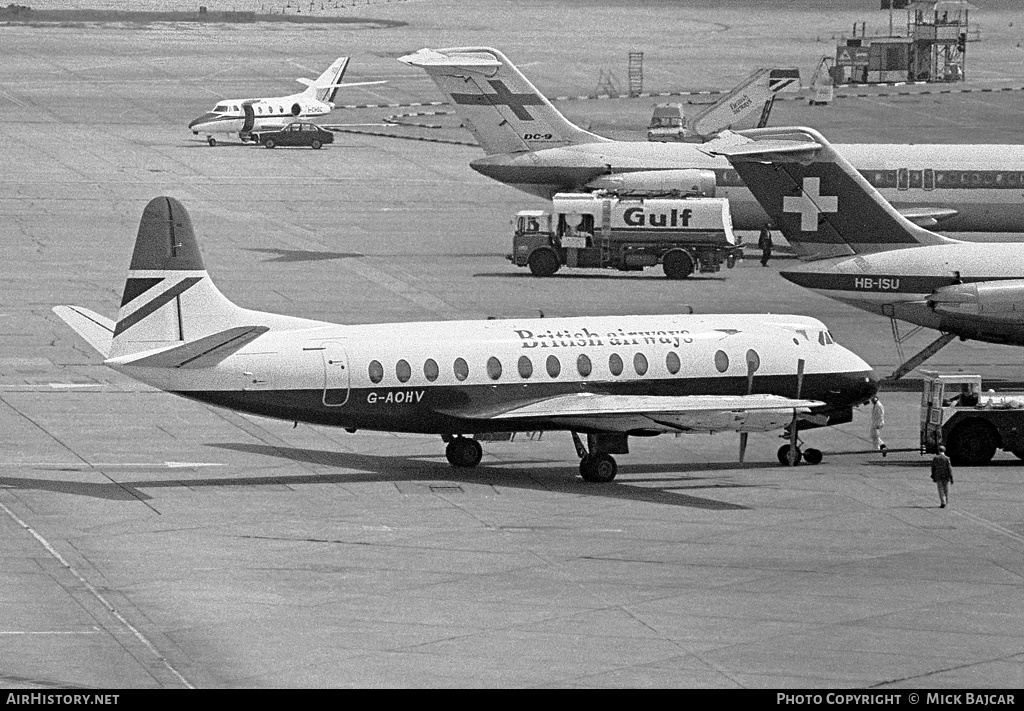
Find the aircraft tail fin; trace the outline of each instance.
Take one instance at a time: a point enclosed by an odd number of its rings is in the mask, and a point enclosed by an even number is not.
[[[404,63],[422,68],[448,97],[465,125],[488,155],[538,150],[569,145],[602,142],[609,140],[580,128],[565,118],[500,51],[486,47],[460,47],[462,48],[423,49],[399,59]]]
[[[758,126],[763,126],[766,122],[776,95],[780,91],[790,90],[794,84],[799,85],[799,70],[793,69],[763,68],[756,70],[727,94],[694,116],[689,128],[692,133],[707,138],[727,129],[736,128],[756,113],[759,117]],[[753,123],[745,123],[749,128]]]
[[[300,78],[296,80],[308,87],[303,93],[325,103],[333,103],[334,99],[348,66],[349,57],[339,57],[320,75],[314,80]]]
[[[811,259],[845,256],[955,241],[927,230],[913,223],[897,210],[816,130],[801,128],[756,129],[743,132],[744,142],[713,149],[712,153],[725,156],[769,216],[772,224],[779,229],[801,257]]]

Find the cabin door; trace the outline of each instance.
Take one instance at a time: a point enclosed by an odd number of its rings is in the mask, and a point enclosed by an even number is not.
[[[324,369],[324,379],[323,404],[329,406],[342,406],[348,402],[350,387],[350,377],[346,351],[343,342],[324,342],[321,353]]]

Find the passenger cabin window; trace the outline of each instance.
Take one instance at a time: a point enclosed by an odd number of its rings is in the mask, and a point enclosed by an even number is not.
[[[673,350],[666,355],[666,367],[669,373],[673,375],[678,374],[681,365],[679,357]]]
[[[372,383],[377,384],[381,382],[383,378],[384,372],[382,364],[375,360],[370,362],[368,369],[368,374]]]
[[[439,375],[439,369],[437,363],[432,359],[427,359],[425,362],[423,367],[424,377],[430,382],[436,381]]]
[[[648,362],[646,357],[641,353],[636,353],[633,360],[635,372],[639,375],[645,375],[648,370]]]
[[[715,353],[714,360],[715,366],[719,373],[723,373],[727,371],[729,366],[729,359],[727,354],[724,351],[720,350]]]
[[[402,359],[396,363],[396,377],[400,382],[405,383],[409,381],[411,377],[411,368],[409,363],[406,360]]]
[[[613,353],[609,358],[609,369],[612,375],[617,376],[621,375],[623,368],[623,361],[619,355]]]
[[[520,376],[525,379],[530,378],[533,372],[533,368],[531,360],[526,356],[521,356],[518,361],[518,371]]]
[[[556,356],[550,354],[546,361],[546,369],[549,376],[553,378],[557,377],[560,373],[560,362]]]
[[[922,186],[922,171],[918,170],[912,170],[909,174],[909,188],[915,188],[920,189]]]
[[[462,358],[458,358],[454,361],[453,368],[454,374],[457,380],[464,381],[469,377],[469,370],[467,362]]]
[[[909,186],[909,170],[905,168],[900,168],[897,172],[897,190],[907,190]]]
[[[502,371],[502,367],[500,361],[495,357],[490,357],[487,362],[486,370],[490,379],[497,380],[501,377]]]
[[[577,360],[577,370],[582,377],[588,377],[592,372],[592,365],[588,356],[581,354]]]

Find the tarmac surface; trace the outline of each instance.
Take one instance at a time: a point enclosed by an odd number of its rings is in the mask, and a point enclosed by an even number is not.
[[[0,688],[357,687],[1021,688],[1024,684],[1024,467],[1004,453],[990,467],[957,469],[949,508],[940,510],[925,458],[917,454],[919,395],[885,392],[887,458],[870,451],[866,410],[849,425],[804,434],[805,442],[826,452],[821,466],[779,467],[776,435],[751,435],[745,464],[738,464],[736,436],[634,439],[612,485],[584,484],[567,433],[484,444],[484,462],[471,472],[448,467],[439,438],[332,430],[239,415],[166,395],[117,375],[50,311],[56,304],[77,304],[114,316],[142,208],[154,195],[173,195],[189,208],[208,267],[224,294],[244,307],[348,323],[545,315],[696,312],[795,312],[822,318],[839,340],[886,374],[901,361],[888,322],[799,289],[750,258],[732,270],[673,283],[654,273],[567,271],[541,281],[505,261],[513,212],[544,204],[472,172],[475,147],[346,133],[321,151],[264,149],[227,142],[211,149],[184,126],[221,98],[287,93],[342,53],[354,57],[346,81],[389,79],[387,85],[349,90],[339,101],[356,104],[438,101],[432,82],[392,58],[426,45],[492,44],[501,48],[550,96],[588,93],[603,61],[624,69],[626,51],[649,41],[652,84],[663,89],[726,88],[772,52],[806,72],[856,14],[879,24],[886,13],[839,13],[831,20],[789,9],[768,20],[737,9],[716,10],[716,45],[683,81],[663,57],[699,52],[680,36],[673,47],[664,14],[686,10],[671,5],[635,18],[628,35],[590,47],[558,48],[556,22],[605,23],[623,13],[621,3],[513,3],[522,28],[491,21],[497,2],[479,4],[453,20],[449,3],[415,2],[371,7],[362,14],[409,22],[397,29],[254,26],[0,26],[0,233],[5,252],[0,283],[0,649]],[[781,101],[772,122],[813,124],[838,141],[1018,142],[1024,92],[877,97],[817,108]],[[970,87],[1007,86],[1024,76],[1017,36],[994,12]],[[1021,350],[968,342],[947,346],[928,367],[1020,381]],[[568,115],[607,135],[641,137],[653,100],[567,103]],[[471,141],[456,124],[416,131],[381,124],[394,109],[336,110],[330,122],[398,135]],[[934,338],[918,332],[901,345],[908,356]],[[800,36],[770,36],[764,28],[802,28]]]

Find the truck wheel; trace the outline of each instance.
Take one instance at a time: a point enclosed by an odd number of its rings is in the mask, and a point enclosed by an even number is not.
[[[976,419],[971,419],[960,424],[951,432],[947,439],[947,448],[952,463],[956,465],[975,466],[982,466],[988,464],[994,456],[997,448],[998,440],[997,435],[989,423]]]
[[[692,274],[694,269],[693,259],[683,250],[672,250],[665,254],[663,258],[663,269],[668,279],[682,279],[686,278]]]
[[[528,259],[528,265],[533,275],[540,277],[545,277],[550,276],[556,273],[560,266],[558,259],[554,252],[549,249],[540,249],[533,252]]]

